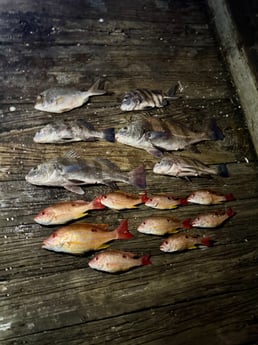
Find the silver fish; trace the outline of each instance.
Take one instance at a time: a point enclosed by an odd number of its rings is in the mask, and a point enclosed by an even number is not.
[[[210,167],[198,160],[187,157],[178,156],[174,155],[170,155],[170,157],[165,157],[159,162],[154,165],[153,172],[157,174],[179,177],[202,176],[219,175],[224,177],[228,177],[228,172],[226,166],[223,164],[216,167]]]
[[[123,111],[131,111],[144,110],[154,108],[161,108],[168,104],[168,100],[172,100],[177,99],[176,92],[178,87],[178,83],[177,85],[168,90],[168,92],[166,93],[160,90],[151,90],[143,88],[144,89],[136,89],[126,92],[122,100],[120,109]]]
[[[53,123],[47,125],[37,132],[33,138],[34,142],[41,143],[64,143],[80,141],[95,141],[98,139],[103,139],[110,142],[114,142],[115,138],[114,128],[108,128],[101,131],[97,131],[91,124],[84,120],[80,119],[81,120],[67,121],[60,121]]]
[[[146,150],[149,153],[157,157],[162,157],[162,152],[155,148],[148,138],[147,133],[152,130],[152,126],[148,120],[143,118],[128,123],[125,127],[118,130],[114,138],[120,143],[138,148]]]
[[[160,123],[162,130],[158,131],[151,131],[147,133],[148,138],[154,146],[167,151],[181,150],[189,146],[197,143],[202,141],[213,140],[221,140],[224,138],[220,130],[217,126],[215,119],[211,120],[206,130],[201,132],[193,131],[186,126],[179,122],[171,120],[162,120],[161,118]]]
[[[34,107],[35,109],[47,112],[57,113],[61,113],[69,111],[73,109],[81,106],[86,103],[89,99],[89,97],[97,95],[102,95],[106,93],[106,91],[98,88],[101,80],[102,79],[98,79],[89,89],[88,91],[81,91],[71,88],[63,88],[61,87],[51,88],[44,91],[37,97],[35,106]]]
[[[108,160],[103,158],[87,159],[83,159],[73,152],[68,152],[62,157],[43,163],[32,169],[29,172],[25,177],[26,181],[34,185],[47,186],[56,186],[63,187],[72,192],[79,194],[84,194],[83,189],[79,186],[83,185],[94,184],[102,184],[114,186],[114,182],[121,182],[145,189],[146,185],[146,179],[144,166],[140,166],[128,173],[123,172],[114,164]]]

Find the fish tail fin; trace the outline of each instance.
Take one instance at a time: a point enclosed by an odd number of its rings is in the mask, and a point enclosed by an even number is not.
[[[188,203],[187,198],[182,198],[184,199],[180,199],[180,205],[187,205]]]
[[[235,198],[233,194],[231,193],[229,193],[225,195],[225,199],[226,201],[230,201],[235,200]]]
[[[145,191],[141,194],[140,195],[142,203],[144,203],[148,201],[149,199],[147,195],[147,192]]]
[[[140,166],[128,173],[129,181],[129,183],[139,188],[144,189],[146,188],[146,174],[145,169],[143,165]]]
[[[108,128],[103,130],[103,135],[104,135],[103,137],[106,141],[111,142],[115,142],[115,129],[113,128]]]
[[[213,240],[212,240],[208,237],[203,237],[201,240],[201,245],[208,247],[211,247],[213,244]]]
[[[228,208],[226,212],[227,216],[230,217],[234,216],[235,214],[235,213],[232,208]]]
[[[222,164],[218,166],[218,168],[217,172],[219,176],[224,177],[229,177],[229,173],[226,165],[224,164]]]
[[[182,224],[185,229],[191,229],[192,227],[192,225],[191,218],[189,218],[185,219],[182,223]]]
[[[93,199],[91,203],[92,203],[92,205],[93,209],[97,210],[99,209],[103,209],[107,208],[101,203],[101,200],[102,196],[100,196],[96,197],[95,199]]]
[[[166,93],[167,96],[171,99],[177,99],[180,97],[178,96],[177,95],[178,91],[180,94],[183,90],[183,88],[180,82],[177,82],[176,84],[169,88],[169,89]]]
[[[101,77],[100,79],[99,77],[91,86],[88,90],[87,93],[93,95],[102,95],[106,93],[106,92],[103,88],[102,90],[100,85],[102,81]]]
[[[147,265],[151,264],[150,257],[150,255],[144,255],[143,257],[142,255],[141,262],[142,265]]]
[[[133,236],[128,230],[128,220],[123,220],[120,224],[116,229],[115,232],[116,230],[117,235],[117,239],[129,239],[133,237]]]
[[[207,132],[210,140],[215,140],[213,141],[222,140],[224,139],[224,136],[222,132],[218,126],[217,127],[217,123],[215,119],[216,118],[212,118],[208,125],[208,127]]]

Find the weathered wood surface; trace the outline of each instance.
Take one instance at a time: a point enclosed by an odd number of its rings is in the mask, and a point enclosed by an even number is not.
[[[2,0],[0,4],[0,29],[1,41],[0,76],[2,87],[0,99],[0,180],[1,272],[0,337],[2,345],[17,344],[156,344],[256,344],[258,340],[257,266],[258,172],[256,158],[244,118],[207,17],[204,1],[187,0],[183,1],[47,1],[43,2]],[[40,250],[41,243],[55,228],[42,227],[33,222],[33,216],[42,208],[59,200],[76,200],[77,196],[60,188],[46,188],[29,185],[23,178],[29,169],[43,161],[61,154],[71,148],[86,156],[105,156],[127,171],[144,162],[147,172],[148,192],[171,192],[183,197],[195,189],[208,187],[223,192],[233,192],[237,200],[229,203],[236,213],[235,217],[218,230],[198,230],[194,233],[209,235],[216,241],[213,248],[170,255],[159,251],[160,238],[145,236],[136,232],[137,225],[147,216],[153,214],[171,214],[180,218],[190,217],[211,208],[192,205],[169,212],[157,211],[141,206],[135,210],[116,212],[111,211],[93,212],[85,220],[91,222],[106,222],[115,227],[121,219],[129,218],[129,228],[135,236],[132,240],[113,243],[111,247],[152,254],[152,265],[117,275],[110,275],[91,270],[87,265],[89,255],[78,257]],[[33,143],[32,139],[37,129],[58,118],[85,118],[100,128],[112,126],[120,129],[134,114],[123,114],[118,107],[123,92],[134,87],[146,87],[166,90],[179,79],[184,87],[183,97],[163,109],[142,113],[146,115],[157,114],[175,118],[197,129],[203,128],[210,117],[215,117],[225,136],[223,141],[198,144],[200,153],[184,153],[202,159],[209,164],[227,163],[230,178],[194,178],[191,182],[152,174],[152,167],[157,160],[143,151],[121,145],[101,142],[63,145],[41,145]],[[36,95],[45,88],[56,85],[72,85],[85,90],[98,75],[106,75],[108,95],[92,98],[88,104],[69,113],[53,115],[34,110],[33,106]],[[109,188],[102,186],[84,187],[87,201]],[[132,187],[118,184],[123,190],[134,191]]]

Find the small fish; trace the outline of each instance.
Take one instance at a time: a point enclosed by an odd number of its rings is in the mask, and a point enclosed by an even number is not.
[[[174,209],[181,205],[186,205],[187,203],[186,199],[181,199],[174,196],[170,194],[161,193],[159,194],[153,195],[150,197],[145,196],[145,206],[157,209]]]
[[[87,102],[91,96],[102,95],[106,93],[106,91],[99,88],[100,83],[101,79],[99,78],[89,89],[88,91],[81,91],[71,88],[63,88],[61,87],[51,88],[44,91],[38,96],[36,100],[35,109],[47,112],[57,113],[61,113],[69,111],[73,109],[81,106]]]
[[[230,208],[229,207],[226,211],[224,210],[218,210],[214,212],[210,212],[205,214],[198,215],[192,222],[192,226],[194,227],[203,228],[214,228],[218,227],[223,224],[226,220],[234,216],[235,212]]]
[[[154,165],[153,172],[157,174],[173,176],[178,177],[203,176],[217,175],[225,177],[228,177],[228,172],[226,166],[222,164],[216,167],[210,167],[198,160],[187,157],[172,155],[169,157],[165,157],[159,162]]]
[[[150,259],[150,255],[145,255],[141,256],[137,254],[130,252],[118,250],[107,250],[96,255],[90,260],[88,264],[91,268],[102,271],[110,273],[114,273],[127,271],[134,267],[140,266],[147,265],[151,264]]]
[[[53,160],[43,163],[32,169],[29,172],[25,177],[28,182],[35,185],[46,186],[56,186],[63,187],[72,192],[79,194],[84,194],[83,189],[79,186],[83,185],[94,184],[104,184],[114,186],[114,182],[123,182],[144,189],[146,186],[146,179],[144,166],[140,166],[128,173],[124,173],[115,165],[105,158],[85,159],[80,158],[75,152],[69,151],[63,156]]]
[[[101,202],[99,196],[90,202],[82,200],[70,201],[64,202],[60,202],[50,206],[40,211],[34,218],[35,222],[36,222],[42,225],[51,225],[64,224],[72,220],[81,218],[87,215],[89,210],[96,210],[105,209],[105,206]]]
[[[173,100],[177,99],[176,92],[178,88],[178,83],[177,85],[168,90],[168,92],[166,93],[160,90],[151,90],[143,88],[144,89],[136,89],[126,92],[122,100],[120,109],[123,111],[130,111],[145,110],[153,108],[159,108],[163,107],[168,104],[168,100]]]
[[[110,142],[114,142],[115,136],[114,128],[108,128],[101,131],[97,131],[91,124],[84,120],[80,119],[81,120],[67,121],[61,120],[57,122],[47,125],[37,132],[33,138],[34,142],[39,143],[53,143],[57,144],[62,143],[67,143],[81,141],[95,141],[99,139],[103,139]]]
[[[222,140],[224,137],[221,132],[216,123],[215,119],[212,119],[209,124],[207,130],[200,132],[193,131],[183,124],[179,122],[171,120],[164,120],[160,119],[163,128],[162,131],[151,131],[147,133],[148,138],[153,145],[158,148],[163,150],[170,151],[181,150],[192,145],[203,141],[214,140]]]
[[[127,125],[119,129],[116,134],[115,138],[117,142],[137,148],[146,150],[149,153],[159,158],[163,156],[162,152],[158,149],[154,147],[154,146],[150,141],[147,135],[148,132],[152,131],[152,125],[147,119],[141,118],[128,123]]]
[[[173,217],[157,216],[150,216],[142,221],[142,223],[138,226],[137,230],[141,233],[160,236],[164,235],[168,233],[174,233],[178,232],[179,229],[191,229],[192,227],[190,222],[190,218],[183,220],[183,221]]]
[[[179,233],[177,234],[171,235],[166,239],[164,240],[160,246],[160,250],[164,252],[174,252],[188,250],[206,246],[208,247],[212,246],[213,242],[210,238],[196,235],[192,235],[183,233]]]
[[[188,202],[203,205],[208,205],[221,204],[219,203],[235,200],[235,199],[232,193],[229,193],[224,195],[214,191],[206,189],[201,189],[195,191],[188,196],[186,200]]]
[[[57,252],[61,252],[73,254],[82,254],[89,251],[102,249],[108,247],[107,243],[111,241],[120,239],[125,240],[132,238],[133,236],[128,230],[128,221],[124,219],[120,224],[115,230],[111,231],[107,231],[108,224],[92,224],[88,223],[74,224],[63,227],[59,229],[49,236],[43,243],[42,248],[50,250]]]
[[[144,203],[145,199],[145,194],[141,195],[137,195],[128,193],[121,191],[113,191],[115,192],[110,192],[100,197],[100,200],[103,205],[109,208],[116,210],[129,209],[136,208],[137,205]]]

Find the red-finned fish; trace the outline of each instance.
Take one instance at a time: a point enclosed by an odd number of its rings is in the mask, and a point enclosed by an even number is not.
[[[42,225],[51,225],[64,224],[72,220],[81,218],[87,215],[89,210],[96,210],[105,209],[105,206],[101,202],[99,197],[96,197],[95,199],[89,202],[82,200],[69,201],[65,202],[60,202],[50,206],[40,211],[34,218],[36,222]]]
[[[73,120],[69,121],[61,120],[47,125],[40,129],[35,135],[33,139],[35,143],[51,143],[60,144],[81,141],[95,141],[101,139],[111,142],[115,142],[115,137],[114,128],[109,128],[102,130],[96,130],[93,125],[86,121],[81,119],[77,120]]]
[[[162,193],[158,194],[156,194],[149,197],[146,196],[145,199],[145,206],[146,206],[157,209],[174,209],[182,205],[186,205],[187,203],[186,199],[181,199],[170,194]]]
[[[124,219],[120,224],[115,230],[111,231],[107,231],[108,225],[106,224],[92,224],[88,223],[74,224],[66,226],[61,228],[56,231],[46,239],[43,243],[42,248],[58,252],[63,252],[73,254],[82,254],[89,251],[102,249],[108,247],[107,243],[113,240],[119,240],[117,239],[126,240],[132,238],[133,236],[128,230],[128,221]]]
[[[192,222],[192,226],[194,227],[207,228],[215,228],[221,225],[229,218],[233,217],[236,213],[231,209],[233,208],[228,208],[225,210],[219,210],[212,212],[207,213],[198,215]]]
[[[90,159],[82,159],[74,151],[68,151],[65,155],[41,164],[29,171],[25,178],[29,183],[44,186],[56,186],[63,187],[72,192],[79,194],[84,194],[83,189],[79,186],[83,185],[96,184],[104,184],[114,186],[114,182],[121,182],[145,189],[146,185],[146,179],[144,166],[142,165],[128,173],[123,172],[114,164],[107,159],[101,157]]]
[[[141,256],[137,254],[130,252],[118,250],[108,250],[97,254],[90,260],[88,264],[91,268],[102,271],[110,273],[114,273],[126,271],[134,267],[140,266],[147,265],[151,264],[150,259],[150,255],[145,255]]]
[[[116,210],[129,209],[136,208],[137,205],[144,203],[145,199],[145,194],[141,195],[137,195],[129,193],[128,193],[118,190],[119,191],[110,192],[102,196],[100,196],[100,200],[103,205],[109,208]]]
[[[163,241],[161,245],[160,246],[160,250],[166,252],[174,252],[187,250],[194,249],[205,246],[209,247],[212,246],[213,242],[210,238],[196,235],[192,235],[184,233],[180,233],[172,235],[171,235]]]
[[[168,104],[168,100],[173,100],[179,98],[176,95],[177,90],[182,86],[179,83],[169,89],[167,93],[160,90],[151,90],[143,88],[144,89],[136,89],[126,92],[123,98],[121,103],[121,107],[120,107],[122,111],[130,111],[145,110],[153,108],[159,108],[163,107]]]
[[[231,201],[235,199],[232,193],[224,194],[226,195],[211,190],[205,189],[201,189],[193,192],[186,198],[187,202],[204,205],[208,205],[219,204],[223,202]]]
[[[183,221],[173,217],[159,216],[150,216],[142,221],[142,223],[138,226],[137,230],[141,233],[160,236],[164,235],[168,233],[174,233],[178,232],[179,229],[191,229],[192,227],[190,222],[190,218],[183,220]]]
[[[180,156],[171,154],[169,157],[165,157],[159,162],[154,165],[153,172],[157,174],[166,175],[177,177],[205,176],[216,175],[222,176],[224,177],[228,177],[228,172],[224,163],[215,167],[210,167],[198,160],[187,157]]]
[[[56,113],[61,113],[69,111],[73,109],[81,106],[87,102],[91,96],[102,95],[106,93],[106,91],[100,88],[101,77],[86,91],[80,91],[73,88],[57,87],[48,89],[40,93],[36,100],[35,109],[47,112]]]

